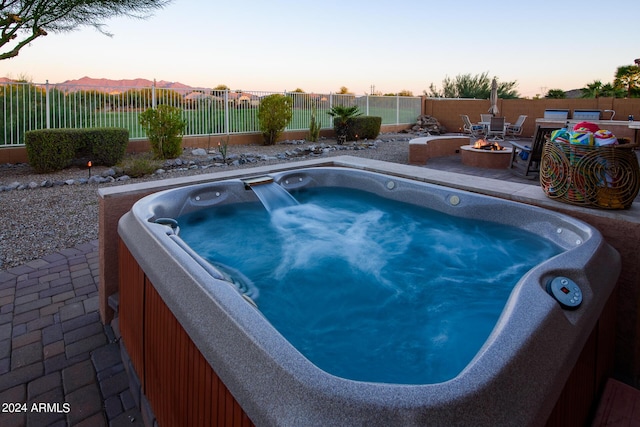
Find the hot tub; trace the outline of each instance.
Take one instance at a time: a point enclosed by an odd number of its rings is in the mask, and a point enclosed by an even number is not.
[[[257,425],[538,425],[548,418],[616,282],[620,269],[619,257],[595,229],[570,217],[530,206],[442,187],[360,170],[318,167],[270,174],[267,178],[287,189],[338,187],[373,192],[389,199],[421,206],[458,217],[484,219],[534,232],[562,248],[562,252],[529,269],[515,284],[491,333],[472,360],[454,378],[427,384],[403,384],[352,380],[333,375],[315,366],[284,338],[238,288],[181,240],[172,219],[213,206],[230,205],[258,200],[245,181],[233,180],[190,186],[158,193],[140,200],[119,222],[119,234],[130,259],[121,260],[121,322],[125,347],[129,348],[137,375],[143,377],[141,386],[160,422],[172,423],[170,412],[182,404],[193,408],[183,413],[195,413],[196,407],[211,411],[210,405],[191,402],[202,398],[202,390],[209,389],[207,380],[194,387],[193,395],[186,397],[175,391],[186,375],[197,380],[207,370],[198,362],[177,368],[185,338],[172,338],[169,329],[183,329],[205,363],[215,371],[215,390],[226,388],[250,420]],[[162,327],[150,316],[159,304],[166,305],[172,320]],[[123,298],[134,275],[145,278],[135,298]],[[124,305],[153,296],[153,302],[138,302],[140,310],[128,310]],[[127,273],[127,261],[139,266],[139,273]]]

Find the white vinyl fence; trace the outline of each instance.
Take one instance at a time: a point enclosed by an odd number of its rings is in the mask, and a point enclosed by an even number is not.
[[[144,138],[145,134],[138,120],[139,114],[150,108],[163,104],[179,107],[187,124],[184,136],[212,135],[222,135],[260,132],[257,112],[262,98],[275,92],[217,90],[209,89],[167,89],[154,86],[142,88],[104,87],[96,89],[65,84],[40,84],[20,82],[0,83],[0,147],[23,145],[25,132],[36,129],[65,128],[117,127],[129,129],[130,139]],[[413,124],[421,113],[421,99],[417,97],[383,96],[362,96],[338,94],[313,94],[289,92],[282,94],[293,99],[293,118],[286,130],[308,130],[312,114],[316,114],[322,128],[332,128],[332,118],[327,113],[333,105],[358,106],[363,115],[382,116],[382,124]]]

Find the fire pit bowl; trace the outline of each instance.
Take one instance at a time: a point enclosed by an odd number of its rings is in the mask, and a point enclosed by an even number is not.
[[[469,145],[460,146],[461,159],[464,166],[494,169],[505,169],[509,167],[512,152],[512,148],[503,146],[497,141],[493,141],[480,139]]]

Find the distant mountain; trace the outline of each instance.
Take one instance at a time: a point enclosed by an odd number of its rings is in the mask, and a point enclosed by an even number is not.
[[[79,79],[65,81],[61,83],[57,84],[58,88],[65,88],[69,91],[88,90],[94,90],[103,92],[116,93],[122,92],[131,89],[150,87],[154,84],[152,80],[139,78],[133,79],[123,79],[117,80],[102,78],[93,78],[85,76]],[[193,87],[177,82],[170,82],[162,80],[156,82],[156,87],[168,89],[187,90],[193,89]]]
[[[581,98],[582,96],[582,89],[572,89],[574,90],[565,91],[566,97],[569,99]]]

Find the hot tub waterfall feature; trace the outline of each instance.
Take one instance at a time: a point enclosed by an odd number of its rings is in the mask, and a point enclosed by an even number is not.
[[[172,421],[170,396],[175,396],[186,371],[195,369],[194,378],[212,378],[196,388],[198,397],[212,384],[233,402],[231,413],[243,413],[242,421],[262,425],[535,425],[548,418],[584,345],[592,333],[619,274],[619,256],[592,227],[566,216],[517,203],[374,173],[343,168],[309,168],[242,180],[236,179],[169,190],[141,199],[120,221],[124,270],[120,290],[123,341],[160,425]],[[184,368],[170,369],[183,354],[200,354]],[[182,330],[180,338],[165,337],[165,328]],[[495,247],[484,247],[484,241],[501,242]],[[435,312],[447,312],[449,317],[435,317]],[[148,317],[162,311],[161,320]],[[435,347],[443,347],[444,353],[434,354]],[[194,349],[182,350],[187,340]],[[207,402],[196,405],[207,412]]]

